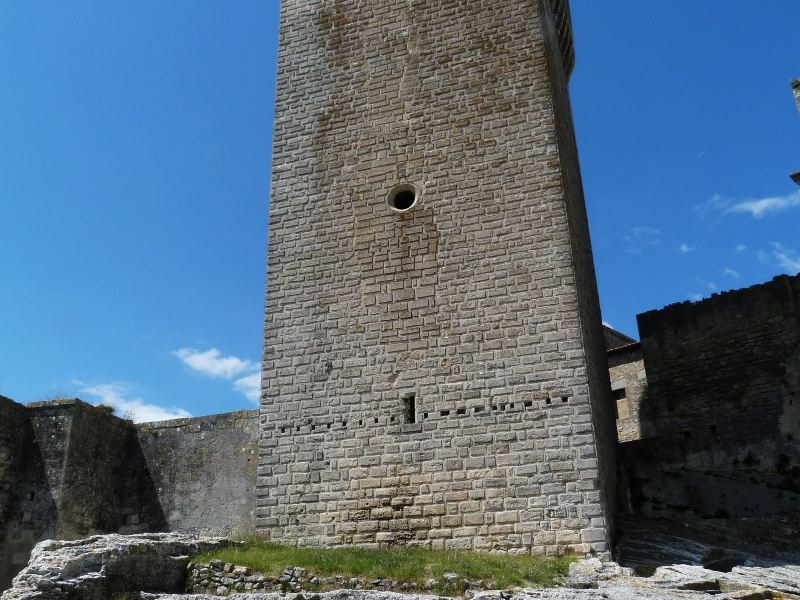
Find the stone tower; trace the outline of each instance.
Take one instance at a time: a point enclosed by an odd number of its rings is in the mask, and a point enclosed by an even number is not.
[[[270,214],[257,524],[262,535],[276,541],[304,545],[417,545],[438,548],[547,553],[608,549],[613,504],[615,427],[611,409],[595,278],[567,89],[574,58],[567,0],[282,0]]]

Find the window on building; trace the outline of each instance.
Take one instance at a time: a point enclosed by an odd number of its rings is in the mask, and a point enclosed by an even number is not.
[[[403,404],[403,411],[404,423],[411,424],[416,423],[416,393],[409,393],[402,398]]]
[[[612,390],[612,397],[615,403],[616,419],[624,419],[630,417],[630,411],[627,397],[626,388],[623,388]]]

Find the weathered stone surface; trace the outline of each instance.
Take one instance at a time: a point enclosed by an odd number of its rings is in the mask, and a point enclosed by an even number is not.
[[[769,567],[785,565],[800,564],[800,525],[796,518],[792,520],[775,518],[771,519],[651,519],[624,517],[619,520],[619,542],[614,556],[622,565],[633,568],[641,574],[651,574],[656,567],[680,564],[701,566],[718,571],[728,571],[736,566],[748,566]]]
[[[800,567],[791,567],[756,570],[746,569],[728,574],[723,574],[698,567],[675,566],[661,569],[652,578],[642,578],[626,575],[624,570],[615,565],[606,563],[599,567],[597,580],[593,582],[593,587],[513,590],[484,592],[473,596],[473,600],[671,600],[679,599],[692,600],[755,600],[800,598]],[[326,593],[284,593],[234,594],[227,597],[236,600],[430,600],[441,597],[403,594],[382,591],[352,590],[340,590]],[[143,600],[207,600],[209,596],[199,595],[143,595]],[[590,572],[596,570],[596,565],[592,564],[585,568],[579,567],[577,571]]]
[[[800,352],[800,275],[782,275],[762,284],[722,293],[697,303],[684,302],[637,316],[648,389],[638,412],[642,422],[652,422],[656,436],[620,445],[621,453],[630,484],[633,507],[640,515],[657,516],[698,514],[707,517],[760,517],[779,514],[791,517],[800,513]]]
[[[567,89],[572,56],[567,1],[500,0],[459,2],[327,0],[282,1],[270,213],[257,521],[260,532],[281,543],[307,545],[398,545],[518,552],[607,551],[613,513],[615,434],[595,280]],[[387,206],[387,195],[398,185],[416,186],[417,204],[402,214]],[[406,410],[407,395],[415,393],[415,411]]]
[[[236,600],[444,600],[443,596],[429,595],[414,595],[380,591],[356,590],[347,589],[328,592],[316,593],[312,592],[266,593],[232,594],[226,597]],[[209,596],[196,594],[188,595],[176,595],[142,594],[142,600],[209,600]]]
[[[167,530],[197,534],[242,537],[252,534],[254,525],[258,432],[258,411],[239,411],[208,416],[140,424],[136,426],[136,436],[163,513]]]
[[[30,565],[15,578],[14,587],[3,594],[2,600],[96,600],[112,598],[114,594],[146,592],[142,597],[153,600],[208,600],[207,594],[176,594],[186,583],[189,556],[230,542],[219,538],[199,538],[176,534],[145,534],[133,536],[108,535],[75,542],[44,542],[36,546]],[[673,598],[699,599],[708,598],[725,599],[800,598],[800,567],[793,565],[776,565],[768,567],[734,567],[731,572],[724,573],[690,565],[673,565],[658,568],[653,576],[646,578],[633,576],[631,570],[593,558],[581,561],[571,566],[566,588],[483,592],[471,596],[477,600],[532,600],[536,599],[591,600],[595,599],[624,600],[639,598],[658,600]],[[228,597],[244,600],[413,600],[431,600],[437,596],[403,594],[379,590],[348,590],[320,593],[312,592],[234,593]],[[230,579],[230,585],[218,585],[211,592],[223,595],[238,591],[239,584],[258,581],[259,577],[233,565],[216,562],[212,567]],[[305,577],[296,568],[287,568],[287,577]],[[188,574],[206,568],[195,564]]]
[[[607,351],[609,374],[611,382],[612,400],[616,410],[618,440],[622,443],[649,437],[653,435],[654,431],[652,420],[648,415],[649,405],[646,400],[647,384],[645,366],[642,358],[640,345],[636,342]],[[645,412],[641,412],[644,406]]]
[[[170,530],[196,534],[244,537],[253,531],[258,433],[258,411],[243,411],[203,417],[137,425],[73,398],[22,405],[0,396],[0,591],[8,587],[14,574],[24,567],[34,544],[45,539],[77,539],[102,533],[137,533]]]
[[[131,591],[182,592],[190,555],[209,550],[231,542],[221,538],[201,538],[183,534],[167,533],[163,534],[115,535],[96,536],[76,541],[44,541],[35,546],[28,566],[14,578],[13,587],[2,594],[2,600],[107,600],[115,594]]]
[[[17,570],[12,566],[15,550],[12,543],[5,541],[11,537],[10,524],[13,505],[14,492],[17,484],[26,440],[29,436],[26,427],[24,408],[20,405],[0,395],[0,590],[5,589]]]

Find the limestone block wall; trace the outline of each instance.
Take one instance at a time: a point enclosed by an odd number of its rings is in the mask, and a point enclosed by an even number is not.
[[[564,24],[568,19],[568,1],[538,0],[550,79],[554,123],[558,143],[561,191],[565,204],[580,324],[581,344],[585,359],[589,398],[593,418],[595,441],[598,448],[598,471],[601,487],[602,502],[606,507],[607,526],[612,530],[616,505],[617,473],[616,455],[617,437],[615,414],[608,400],[609,375],[605,346],[604,326],[602,322],[590,236],[568,89],[568,80],[572,65],[569,58],[564,59]],[[570,30],[568,40],[572,38]]]
[[[616,424],[619,443],[623,443],[641,439],[653,435],[652,410],[647,392],[648,388],[645,368],[640,345],[631,344],[607,352],[609,375],[611,383],[612,401],[616,411]]]
[[[152,480],[168,530],[217,535],[245,536],[254,532],[254,519],[258,429],[258,411],[242,411],[211,416],[143,424],[136,426],[136,436]]]
[[[518,0],[366,3],[353,0],[285,0],[281,7],[281,32],[271,198],[257,526],[273,540],[301,544],[416,544],[431,547],[554,553],[569,547],[579,551],[607,549],[613,472],[614,421],[608,405],[608,382],[575,147],[569,117],[564,60],[571,48],[562,4],[557,18],[548,3]],[[417,205],[402,214],[388,209],[385,196],[397,183],[417,186]]]
[[[657,437],[625,446],[624,450],[631,477],[633,499],[644,512],[655,514],[671,511],[692,511],[707,515],[744,515],[795,514],[800,507],[800,276],[782,276],[764,284],[718,295],[699,303],[685,303],[639,315],[639,331],[649,387],[649,398]]]

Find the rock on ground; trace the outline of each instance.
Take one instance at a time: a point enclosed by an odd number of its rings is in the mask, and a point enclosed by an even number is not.
[[[34,548],[28,566],[15,577],[11,588],[1,595],[0,600],[109,600],[124,591],[137,590],[173,592],[183,588],[189,556],[231,543],[223,538],[202,538],[183,534],[166,533],[160,534],[119,535],[115,534],[97,536],[75,541],[42,541]]]

